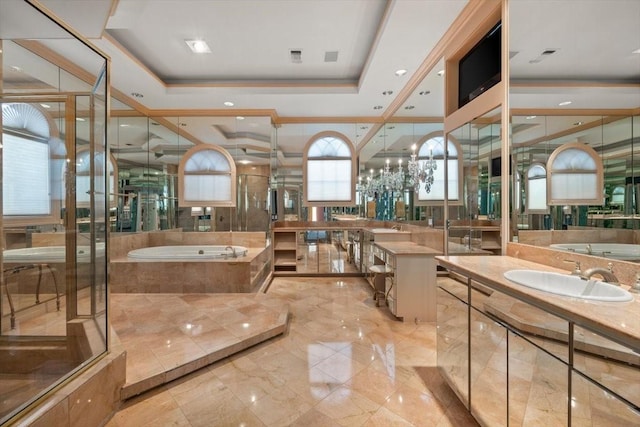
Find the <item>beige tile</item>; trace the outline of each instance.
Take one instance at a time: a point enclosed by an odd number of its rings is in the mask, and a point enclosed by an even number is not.
[[[380,405],[368,399],[356,391],[348,387],[340,387],[315,406],[317,410],[334,420],[339,424],[343,426],[362,425],[380,408]]]

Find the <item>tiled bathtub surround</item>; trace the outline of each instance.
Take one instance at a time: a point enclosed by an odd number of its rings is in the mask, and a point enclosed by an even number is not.
[[[110,263],[110,285],[112,293],[227,293],[254,292],[259,288],[268,275],[270,268],[270,250],[266,248],[249,248],[246,256],[233,259],[216,259],[197,261],[156,261],[132,260],[125,257],[113,258]],[[130,280],[133,276],[137,280]]]
[[[111,239],[110,256],[110,290],[115,293],[216,293],[254,292],[261,286],[270,273],[270,249],[266,248],[266,238],[264,232],[195,232],[166,231],[118,235]],[[162,246],[167,245],[234,245],[248,247],[247,256],[231,259],[216,259],[200,261],[150,261],[129,259],[126,254],[131,250],[145,247]]]

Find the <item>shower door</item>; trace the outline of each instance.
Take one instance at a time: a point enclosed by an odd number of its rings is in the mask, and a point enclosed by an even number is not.
[[[5,397],[0,402],[0,424],[52,389],[70,375],[107,350],[106,285],[107,258],[106,241],[109,193],[107,152],[105,135],[106,107],[103,82],[98,82],[93,93],[19,96],[0,96],[2,133],[0,149],[2,180],[2,202],[0,206],[3,249],[0,259],[0,389]]]

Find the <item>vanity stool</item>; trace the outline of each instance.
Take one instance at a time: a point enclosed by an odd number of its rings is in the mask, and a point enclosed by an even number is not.
[[[370,277],[372,286],[374,291],[373,296],[374,301],[376,301],[376,306],[380,306],[380,300],[385,298],[385,278],[393,271],[385,264],[377,264],[369,267]]]

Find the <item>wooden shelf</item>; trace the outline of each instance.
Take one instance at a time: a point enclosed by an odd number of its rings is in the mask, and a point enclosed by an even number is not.
[[[297,231],[285,231],[273,230],[273,268],[274,272],[296,272],[297,256]]]

